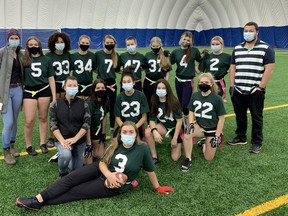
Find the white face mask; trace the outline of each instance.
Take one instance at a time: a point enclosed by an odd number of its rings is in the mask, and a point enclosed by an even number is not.
[[[133,83],[124,83],[123,82],[122,87],[125,91],[129,91],[133,89]]]
[[[132,146],[134,144],[135,140],[136,137],[132,135],[129,135],[121,134],[121,140],[123,143],[124,144],[128,146]]]
[[[219,52],[221,49],[221,45],[211,45],[211,48],[212,52]]]
[[[166,89],[156,89],[156,94],[160,97],[164,97],[168,94],[167,93]]]
[[[74,96],[78,93],[78,87],[66,87],[66,92],[69,96],[73,97]]]
[[[55,46],[56,50],[63,51],[65,47],[65,43],[56,43]]]

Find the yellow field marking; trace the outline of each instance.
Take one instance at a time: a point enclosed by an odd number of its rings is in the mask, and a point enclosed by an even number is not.
[[[21,151],[20,156],[24,156],[29,154],[26,152],[22,152]],[[51,147],[53,148],[48,148],[48,150],[56,150],[56,147]],[[39,149],[37,149],[36,152],[41,153],[41,150]],[[4,156],[0,156],[0,160],[3,160],[4,158]]]
[[[250,209],[245,211],[242,213],[235,215],[236,216],[257,216],[259,215],[267,212],[277,208],[281,206],[281,205],[288,204],[288,194],[284,195],[264,203]]]

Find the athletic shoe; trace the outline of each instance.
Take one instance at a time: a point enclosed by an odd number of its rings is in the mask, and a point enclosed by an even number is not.
[[[48,153],[48,150],[46,144],[42,144],[41,146],[40,144],[40,148],[43,155],[44,154]]]
[[[192,163],[192,162],[193,161],[188,158],[187,157],[184,161],[184,162],[181,167],[181,170],[184,172],[188,172],[190,167],[191,167]]]
[[[16,205],[21,208],[24,208],[29,209],[35,211],[39,211],[41,209],[41,205],[37,199],[36,197],[28,198],[22,197],[18,197],[16,201]]]
[[[48,161],[48,163],[53,162],[58,162],[59,152],[58,152],[52,156]]]
[[[55,146],[55,143],[53,138],[49,138],[49,139],[46,145],[47,145],[48,148],[51,148]]]
[[[247,144],[247,140],[242,138],[235,137],[235,138],[227,142],[229,145],[243,145]]]
[[[261,146],[254,144],[253,144],[250,150],[250,152],[256,154],[260,153],[261,147]]]
[[[153,161],[154,165],[158,164],[159,162],[158,158],[154,158],[153,156]]]
[[[26,152],[30,155],[32,156],[36,156],[38,154],[32,146],[28,146],[30,147],[26,148]]]

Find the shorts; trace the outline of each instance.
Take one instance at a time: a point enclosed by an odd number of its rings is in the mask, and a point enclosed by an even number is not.
[[[177,138],[177,143],[182,143],[183,141],[180,135],[180,132]],[[175,131],[175,127],[169,134],[170,137],[173,138]],[[166,130],[168,131],[167,127]],[[180,131],[181,131],[181,130],[180,129]]]
[[[217,127],[211,127],[203,126],[198,124],[201,130],[204,134],[206,137],[214,137],[216,132]]]
[[[92,130],[90,127],[90,137],[92,141],[95,140],[100,140],[103,136],[102,132],[102,128],[100,128],[100,130],[96,136],[96,132],[98,131]]]
[[[64,88],[63,87],[64,80],[63,83],[57,82],[56,80],[56,93],[61,93],[65,92]]]
[[[33,91],[37,91],[43,88],[48,85],[50,84],[42,84],[44,85],[30,86],[25,86],[23,93],[23,99],[36,99],[36,100],[41,97],[51,97],[52,95],[51,90],[49,85],[48,87],[44,89],[39,92],[37,92],[33,97],[32,94],[33,93],[27,92],[24,90]]]
[[[83,83],[85,84],[81,83],[81,84],[79,82],[78,87],[79,85],[77,96],[89,96],[89,98],[92,94],[92,83]],[[81,85],[85,85],[85,86],[89,85],[91,86],[89,86],[83,91],[82,91],[83,89]]]

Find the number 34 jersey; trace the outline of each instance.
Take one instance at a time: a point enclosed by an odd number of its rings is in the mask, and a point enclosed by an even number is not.
[[[226,114],[226,112],[224,106],[223,100],[220,96],[215,93],[211,93],[207,96],[203,96],[200,91],[193,94],[189,103],[188,106],[189,111],[193,112],[197,122],[199,125],[209,127],[217,127],[218,121],[219,120],[218,116],[221,116]]]
[[[134,92],[131,96],[127,96],[124,91],[122,92],[117,96],[114,110],[114,114],[116,117],[120,117],[123,122],[128,121],[128,120],[133,122],[136,123],[141,119],[143,113],[146,113],[150,111],[146,97],[143,93],[137,90],[134,90]]]

